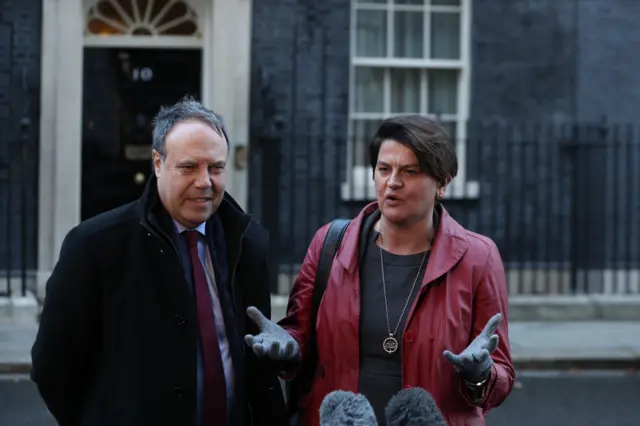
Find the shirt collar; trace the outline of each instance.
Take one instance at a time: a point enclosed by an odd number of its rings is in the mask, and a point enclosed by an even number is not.
[[[191,229],[187,228],[183,225],[174,219],[173,218],[173,222],[178,232],[178,234],[182,234],[185,231],[189,230],[193,230],[198,231],[201,235],[206,236],[206,222],[201,223],[200,225],[196,227]]]

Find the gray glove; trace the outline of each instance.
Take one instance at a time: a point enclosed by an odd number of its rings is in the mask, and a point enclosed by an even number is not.
[[[252,321],[259,327],[259,333],[257,336],[249,335],[245,335],[245,342],[254,352],[259,357],[267,357],[275,361],[297,361],[300,351],[298,343],[288,332],[278,325],[268,319],[256,308],[252,306],[247,308],[247,314]]]
[[[489,320],[483,330],[471,343],[464,351],[457,355],[446,349],[443,354],[446,359],[453,364],[457,372],[460,373],[465,380],[472,383],[478,383],[484,380],[489,376],[493,361],[490,355],[497,347],[499,340],[499,336],[495,332],[502,320],[502,314],[498,313]]]

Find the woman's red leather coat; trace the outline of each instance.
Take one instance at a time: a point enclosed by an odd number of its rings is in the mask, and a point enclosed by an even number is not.
[[[509,345],[507,313],[508,305],[504,270],[500,255],[492,240],[467,230],[460,225],[442,208],[441,218],[419,294],[409,312],[402,338],[403,387],[423,387],[433,396],[450,426],[485,426],[484,413],[501,404],[513,388],[514,374]],[[358,254],[359,230],[364,218],[377,209],[377,203],[371,203],[348,226],[332,266],[326,290],[318,312],[317,329],[319,367],[311,394],[301,399],[304,426],[319,426],[319,405],[328,393],[335,390],[358,392],[360,289]],[[480,406],[471,405],[464,385],[453,367],[442,355],[445,348],[459,354],[481,332],[490,318],[501,311],[504,319],[498,329],[499,345],[492,355],[494,363],[485,398]],[[326,224],[314,236],[290,296],[287,316],[279,322],[299,342],[304,362],[308,346],[311,302],[317,262],[328,228]]]

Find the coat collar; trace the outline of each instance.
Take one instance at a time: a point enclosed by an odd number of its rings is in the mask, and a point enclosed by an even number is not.
[[[157,187],[157,179],[153,173],[148,180],[140,200],[141,205],[140,220],[143,223],[158,227],[168,235],[172,235],[175,228],[159,197]],[[219,214],[221,220],[225,228],[225,233],[230,233],[232,237],[236,237],[236,234],[241,235],[251,222],[251,216],[245,213],[236,201],[225,191],[222,202],[215,214]],[[207,230],[209,227],[210,219],[207,223]]]
[[[445,274],[453,268],[463,256],[468,248],[468,241],[466,235],[466,230],[451,217],[443,206],[439,204],[440,223],[437,229],[434,243],[432,247],[422,285],[423,287]],[[343,242],[336,257],[340,264],[352,274],[357,272],[359,267],[359,235],[367,217],[379,211],[377,202],[372,202],[363,209],[356,218],[354,218],[346,230],[343,238]]]

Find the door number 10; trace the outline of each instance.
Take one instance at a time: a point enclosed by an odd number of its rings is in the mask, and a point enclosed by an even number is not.
[[[137,68],[133,68],[133,81],[143,81],[147,82],[151,80],[153,77],[153,72],[151,68],[147,67],[140,68],[136,67]]]

